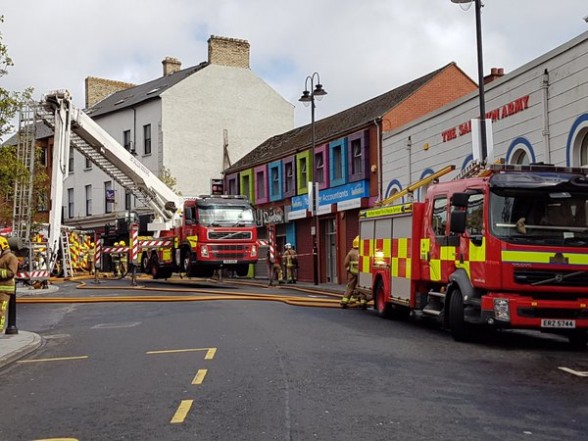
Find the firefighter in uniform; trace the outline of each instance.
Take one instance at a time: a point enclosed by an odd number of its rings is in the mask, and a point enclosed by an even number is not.
[[[95,243],[91,242],[88,249],[88,261],[87,261],[90,274],[94,274],[95,268],[95,260],[96,254]]]
[[[7,324],[8,307],[11,295],[15,295],[16,284],[15,283],[15,277],[18,271],[19,262],[17,257],[11,252],[8,241],[5,236],[0,236],[0,333],[3,332]]]
[[[112,252],[111,255],[112,267],[114,274],[116,278],[120,278],[122,274],[121,273],[121,258],[120,253],[116,252]],[[120,246],[119,242],[115,242],[113,246],[115,247],[119,247]]]
[[[359,266],[359,235],[353,241],[351,249],[346,256],[344,263],[345,268],[347,272],[348,280],[345,293],[341,300],[341,307],[346,308],[355,296],[357,295],[356,288],[358,280]],[[365,294],[358,294],[360,308],[365,309],[367,308],[367,300]]]
[[[280,260],[280,256],[275,252],[277,251],[274,243],[270,241],[268,252],[268,259],[270,270],[270,274],[269,278],[270,280],[269,285],[272,286],[274,281],[277,278],[279,284],[284,284],[283,276],[283,272]]]
[[[120,269],[119,273],[119,277],[123,277],[128,271],[128,251],[122,251],[119,255],[120,263],[119,267]],[[126,242],[124,241],[120,241],[119,244],[120,247],[126,247]]]
[[[285,251],[283,255],[283,262],[286,268],[286,273],[287,283],[296,284],[296,273],[295,275],[297,264],[297,256],[296,252],[292,249],[292,245],[288,242],[285,246]]]

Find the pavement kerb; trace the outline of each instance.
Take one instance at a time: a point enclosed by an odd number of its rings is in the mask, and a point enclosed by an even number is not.
[[[39,335],[35,333],[26,331],[19,331],[19,334],[5,335],[0,335],[0,369],[24,357],[39,348],[43,342],[43,338]]]

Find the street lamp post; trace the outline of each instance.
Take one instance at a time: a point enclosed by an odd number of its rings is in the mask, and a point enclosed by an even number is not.
[[[482,4],[481,0],[451,0],[451,2],[459,4],[475,2],[476,31],[477,51],[478,77],[479,96],[480,124],[481,148],[481,161],[485,162],[487,155],[486,118],[484,88],[484,75],[483,60],[482,43],[481,20],[481,10]]]
[[[305,89],[299,100],[306,106],[311,105],[311,126],[312,138],[311,142],[313,155],[314,154],[315,144],[315,98],[320,101],[323,96],[327,94],[320,81],[319,73],[315,72],[311,75],[307,76],[305,83]],[[314,285],[319,285],[318,239],[319,221],[317,209],[319,205],[318,196],[318,190],[313,196],[313,205],[312,210],[314,219],[313,252],[313,271]],[[316,183],[312,183],[309,189],[310,192],[315,192],[315,187]]]

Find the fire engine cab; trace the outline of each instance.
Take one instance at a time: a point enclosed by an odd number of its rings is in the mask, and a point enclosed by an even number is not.
[[[470,176],[429,185],[423,202],[401,202],[365,210],[360,213],[360,270],[358,288],[373,296],[375,309],[382,316],[402,316],[410,313],[438,319],[458,341],[469,340],[481,325],[494,328],[530,329],[566,335],[574,346],[585,348],[587,343],[588,315],[588,171],[584,169],[537,165],[523,166],[491,165]]]

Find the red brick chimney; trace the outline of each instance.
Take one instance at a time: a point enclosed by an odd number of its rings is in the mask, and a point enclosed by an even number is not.
[[[502,68],[498,68],[495,67],[491,68],[490,74],[485,76],[484,79],[484,84],[487,84],[491,82],[504,76],[504,69]]]

